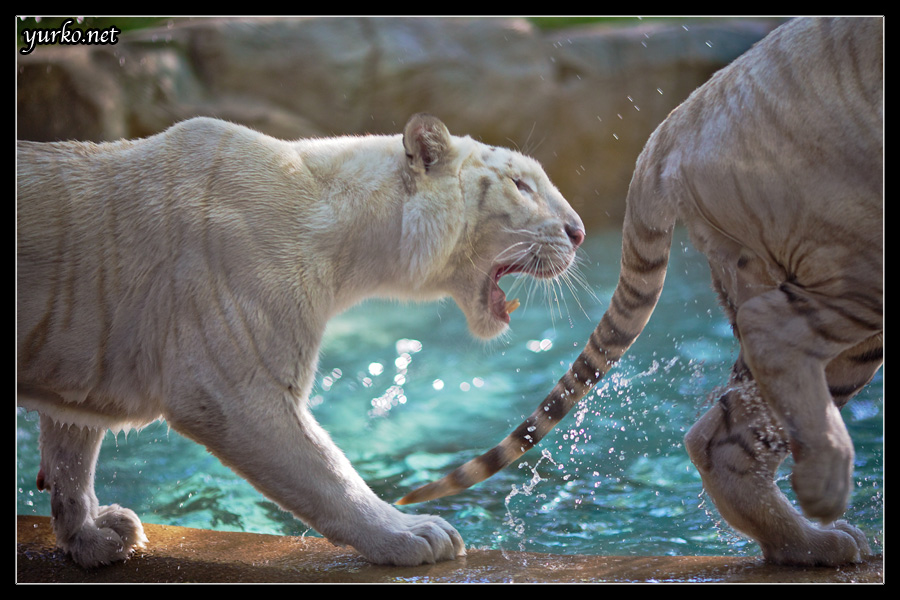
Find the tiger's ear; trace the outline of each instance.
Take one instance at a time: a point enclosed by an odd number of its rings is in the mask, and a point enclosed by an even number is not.
[[[403,142],[409,167],[409,196],[403,205],[401,253],[414,279],[422,283],[430,271],[443,265],[457,242],[464,221],[464,207],[457,179],[445,177],[425,177],[431,170],[433,175],[448,175],[459,166],[448,128],[438,119],[423,112],[412,116],[404,129]]]
[[[403,138],[404,149],[411,168],[418,174],[424,174],[437,165],[445,158],[451,146],[450,133],[444,123],[434,116],[424,113],[417,113],[410,118],[404,129]]]

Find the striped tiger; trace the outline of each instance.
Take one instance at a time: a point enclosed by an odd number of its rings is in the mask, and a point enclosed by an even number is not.
[[[94,492],[94,468],[105,429],[139,428],[161,417],[175,430],[198,442],[275,502],[336,544],[351,545],[372,563],[408,566],[453,559],[466,553],[462,537],[444,518],[404,513],[375,494],[312,415],[308,403],[326,323],[336,314],[371,296],[418,300],[454,297],[473,335],[487,339],[507,331],[516,300],[508,300],[497,283],[504,274],[521,273],[548,280],[565,274],[584,238],[584,225],[537,162],[517,152],[451,134],[437,117],[416,113],[399,134],[284,141],[217,119],[194,118],[145,139],[96,144],[73,142],[17,144],[17,403],[41,414],[39,488],[49,490],[56,543],[80,565],[90,567],[126,559],[147,541],[137,514],[116,504],[101,506]]]
[[[648,322],[663,288],[675,221],[685,223],[693,243],[709,260],[713,283],[742,348],[725,392],[685,437],[687,449],[720,513],[735,529],[758,541],[766,559],[776,563],[833,565],[861,560],[869,551],[864,534],[838,518],[843,514],[850,494],[854,452],[838,410],[871,379],[882,363],[883,291],[883,24],[880,18],[792,19],[700,87],[655,130],[639,158],[627,196],[620,277],[608,308],[577,359],[534,413],[496,447],[400,500],[402,505],[457,493],[503,469],[540,441],[621,358]],[[793,487],[808,521],[795,511],[773,482],[774,471],[790,452],[794,456]]]

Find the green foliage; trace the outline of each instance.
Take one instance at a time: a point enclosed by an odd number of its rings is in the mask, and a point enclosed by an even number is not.
[[[539,28],[544,30],[557,29],[586,25],[599,24],[618,26],[633,26],[652,21],[680,21],[685,19],[685,17],[650,17],[628,16],[567,16],[563,17],[528,17],[527,20]]]
[[[559,29],[581,25],[598,24],[634,24],[640,21],[635,17],[601,17],[579,16],[570,16],[566,17],[528,17],[527,20],[539,28],[547,30],[552,29]]]

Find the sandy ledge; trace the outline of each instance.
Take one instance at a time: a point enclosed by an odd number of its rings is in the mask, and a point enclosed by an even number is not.
[[[884,583],[882,555],[861,564],[842,568],[790,568],[770,566],[753,557],[650,557],[570,556],[491,550],[469,550],[466,558],[431,565],[409,568],[377,567],[366,562],[350,549],[336,547],[324,539],[210,531],[190,528],[144,524],[150,545],[127,562],[92,570],[83,570],[56,548],[48,517],[17,516],[17,583],[161,583],[165,582],[230,583],[589,583],[618,582],[810,583]]]

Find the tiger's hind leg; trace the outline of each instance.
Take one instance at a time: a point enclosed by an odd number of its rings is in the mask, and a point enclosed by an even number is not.
[[[816,298],[787,283],[779,288],[745,301],[737,312],[736,329],[743,345],[728,388],[716,405],[692,428],[684,441],[704,481],[704,486],[724,518],[736,529],[759,541],[766,559],[779,563],[832,565],[856,561],[870,551],[861,531],[837,519],[843,512],[851,490],[853,446],[838,410],[870,381],[882,362],[882,341],[880,309],[831,310],[822,297]],[[774,483],[775,472],[790,451],[795,455],[793,485],[806,516],[829,524],[820,527],[806,520],[791,505]],[[857,315],[851,324],[844,315]],[[756,379],[747,364],[752,363]]]
[[[712,408],[694,425],[685,438],[686,447],[703,480],[703,486],[722,516],[733,528],[757,541],[768,561],[781,564],[816,565],[836,565],[859,561],[869,550],[864,534],[842,520],[823,526],[812,523],[797,512],[775,483],[776,470],[790,452],[790,443],[784,431],[759,393],[758,386],[739,359],[726,391]]]
[[[104,430],[58,424],[50,418],[42,415],[40,426],[41,467],[38,479],[38,488],[50,490],[52,523],[58,546],[71,555],[75,562],[84,567],[93,567],[128,558],[136,548],[143,546],[147,541],[140,520],[132,510],[115,505],[100,506],[94,491],[94,474]]]
[[[880,333],[882,326],[880,295],[867,300],[865,287],[835,297],[810,292],[798,285],[783,283],[777,288],[752,298],[738,309],[736,323],[744,358],[758,385],[761,394],[786,432],[795,463],[791,482],[806,516],[825,522],[833,521],[843,513],[850,494],[854,454],[851,440],[832,396],[833,385],[829,385],[825,368],[834,360]]]

